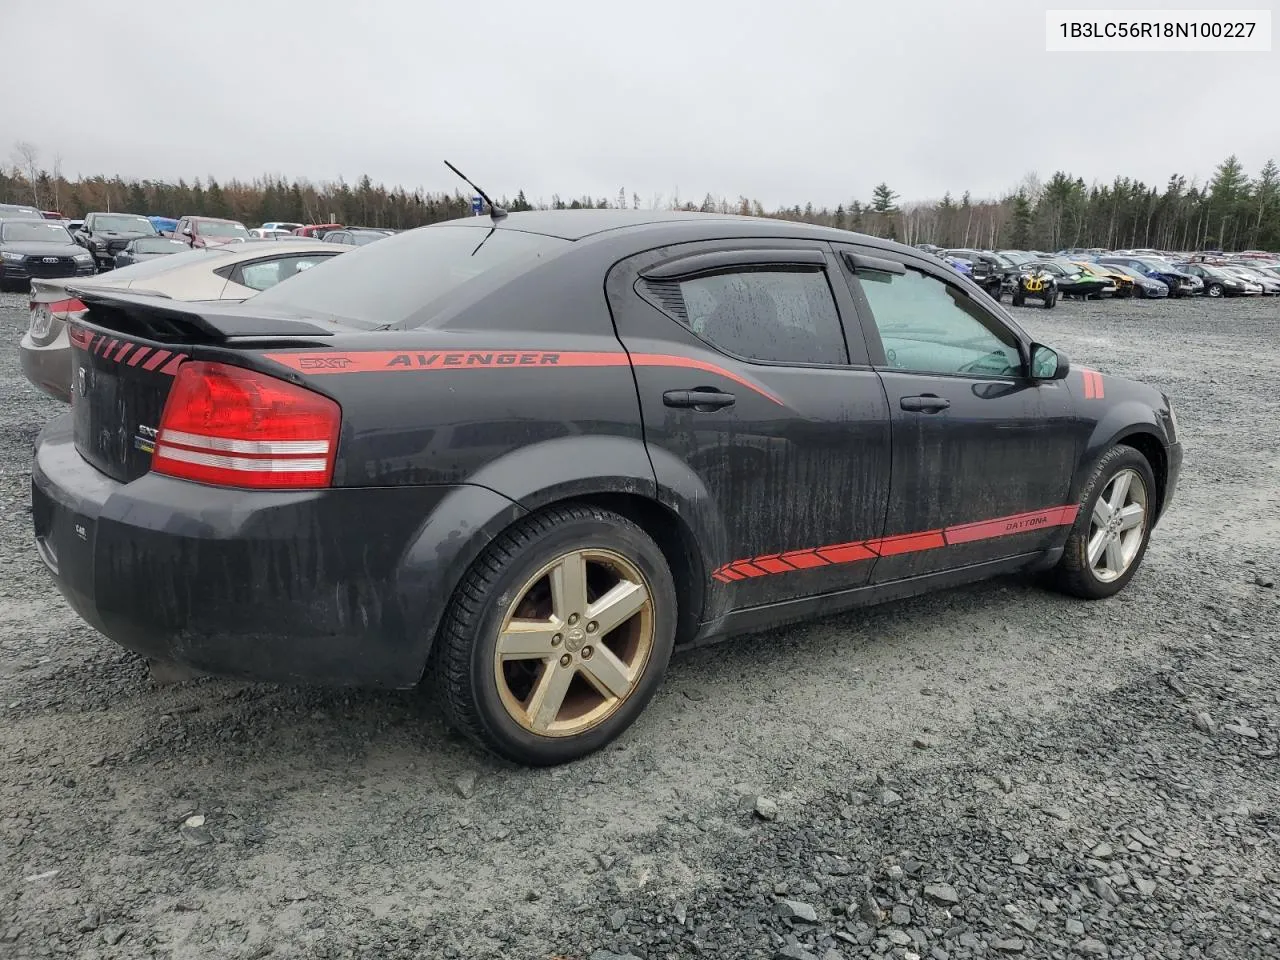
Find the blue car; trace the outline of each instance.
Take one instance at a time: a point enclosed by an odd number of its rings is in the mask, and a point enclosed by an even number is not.
[[[1148,278],[1162,282],[1168,287],[1170,297],[1188,296],[1203,293],[1203,283],[1198,278],[1184,272],[1164,261],[1149,257],[1112,256],[1099,258],[1100,264],[1127,266]]]
[[[971,261],[961,258],[947,255],[940,257],[946,262],[960,273],[966,276],[972,276],[973,270],[973,266]]]
[[[147,218],[150,221],[157,232],[171,234],[176,230],[178,221],[174,218],[170,218],[157,216],[151,216]]]

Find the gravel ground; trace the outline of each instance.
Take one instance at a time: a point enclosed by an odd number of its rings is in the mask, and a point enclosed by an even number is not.
[[[1063,303],[1054,311],[1018,310],[1019,320],[1078,361],[1159,384],[1174,397],[1188,449],[1181,490],[1137,577],[1122,597],[1089,605],[1012,578],[709,648],[678,658],[648,712],[614,748],[567,768],[531,772],[494,762],[448,734],[432,704],[416,694],[360,694],[203,680],[158,688],[139,662],[81,624],[63,605],[29,544],[28,455],[37,428],[58,410],[22,380],[14,346],[0,355],[0,958],[591,957],[937,958],[993,957],[1280,958],[1280,651],[1280,309],[1275,302]],[[0,332],[15,346],[26,317],[22,297],[0,296]]]

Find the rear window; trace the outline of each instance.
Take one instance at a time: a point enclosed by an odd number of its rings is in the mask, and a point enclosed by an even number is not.
[[[506,229],[491,230],[486,226],[440,226],[415,229],[355,248],[317,270],[311,270],[252,298],[251,303],[311,316],[330,318],[370,327],[398,325],[478,277],[502,266],[518,274],[567,249],[568,240]]]

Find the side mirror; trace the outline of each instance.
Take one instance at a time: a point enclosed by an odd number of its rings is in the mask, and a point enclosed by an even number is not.
[[[194,235],[192,228],[189,226],[185,226],[182,231],[182,234],[187,237],[193,237]]]
[[[1065,379],[1070,370],[1069,361],[1066,355],[1062,354],[1047,346],[1033,343],[1031,347],[1031,379],[1039,381],[1051,381]]]

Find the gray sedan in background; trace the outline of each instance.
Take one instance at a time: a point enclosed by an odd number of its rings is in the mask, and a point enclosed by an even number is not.
[[[256,241],[188,250],[83,279],[33,280],[30,301],[30,322],[19,349],[24,376],[44,393],[63,402],[70,402],[71,352],[65,324],[83,313],[84,306],[69,288],[78,290],[131,291],[183,301],[240,301],[353,248],[348,246],[303,238],[281,241]]]

